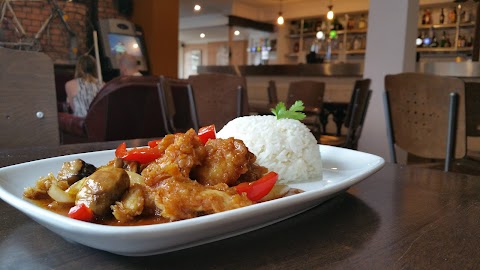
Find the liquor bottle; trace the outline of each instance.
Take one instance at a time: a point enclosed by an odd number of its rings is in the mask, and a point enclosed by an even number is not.
[[[422,17],[422,23],[423,25],[430,24],[431,24],[432,20],[431,19],[431,11],[429,9],[425,9],[424,12],[424,13]]]
[[[446,35],[444,30],[442,36],[442,37],[440,41],[440,47],[443,47],[441,48],[445,47],[446,43]]]
[[[439,45],[436,37],[435,34],[433,34],[432,41],[430,45],[431,48],[437,48]]]
[[[449,35],[447,34],[446,33],[445,39],[446,39],[445,43],[445,47],[448,47],[446,48],[452,47],[452,45],[450,41]]]
[[[358,28],[360,29],[364,29],[368,26],[367,25],[364,15],[362,14],[359,20],[358,24]]]
[[[448,15],[450,25],[451,24],[452,24],[456,23],[457,19],[457,15],[456,10],[454,7],[452,10],[451,9]]]
[[[443,7],[441,10],[441,13],[439,19],[439,24],[444,24],[445,20],[444,9]]]

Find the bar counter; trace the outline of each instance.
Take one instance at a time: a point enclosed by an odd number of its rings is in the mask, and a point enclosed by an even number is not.
[[[479,269],[480,265],[480,222],[480,182],[478,177],[419,168],[412,168],[387,164],[380,171],[326,202],[301,214],[258,230],[212,243],[164,254],[145,257],[128,257],[116,255],[66,241],[4,202],[0,200],[0,269],[227,269]],[[0,150],[0,167],[43,158],[74,153],[115,148],[118,142],[92,143],[52,147],[37,147],[25,149]],[[147,140],[128,141],[128,145],[144,145]]]

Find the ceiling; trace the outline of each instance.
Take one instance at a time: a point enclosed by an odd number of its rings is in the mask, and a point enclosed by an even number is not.
[[[285,4],[290,4],[298,2],[304,2],[307,0],[180,0],[180,23],[179,40],[183,43],[203,43],[228,40],[228,29],[227,24],[228,20],[227,16],[232,14],[233,5],[242,5],[257,9],[263,9],[271,7],[278,7]],[[242,40],[253,34],[260,33],[256,30],[243,28],[235,28],[240,31],[240,35],[234,37],[234,40]],[[202,9],[198,12],[192,10],[195,4],[201,5]],[[204,33],[206,38],[200,38],[200,33]]]

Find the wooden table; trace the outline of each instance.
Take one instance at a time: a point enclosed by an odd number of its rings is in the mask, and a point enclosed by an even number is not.
[[[407,168],[387,163],[382,170],[351,188],[346,192],[304,213],[259,230],[224,240],[170,253],[147,257],[126,257],[112,254],[69,242],[46,229],[4,202],[0,200],[0,268],[5,269],[212,269],[480,269],[480,177],[476,177],[417,168]],[[114,142],[0,151],[0,167],[46,157],[104,149],[114,148],[119,142]],[[146,140],[137,140],[127,145],[143,145]]]

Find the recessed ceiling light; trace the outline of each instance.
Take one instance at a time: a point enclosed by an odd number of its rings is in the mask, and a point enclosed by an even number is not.
[[[235,30],[234,33],[234,35],[238,36],[239,34],[240,36],[240,31],[239,30]]]
[[[200,35],[200,38],[204,38],[205,36],[204,32],[203,34],[202,32]]]
[[[200,11],[201,10],[201,6],[197,4],[194,6],[194,10],[196,11]]]

